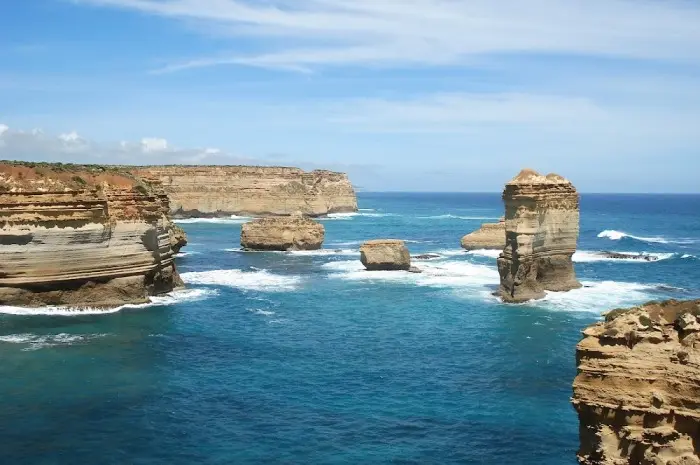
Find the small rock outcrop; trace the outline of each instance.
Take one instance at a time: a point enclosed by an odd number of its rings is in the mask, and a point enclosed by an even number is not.
[[[234,214],[247,216],[288,215],[299,210],[308,216],[316,217],[332,213],[357,212],[357,201],[355,191],[346,174],[324,170],[305,171],[290,167],[232,166],[213,166],[145,166],[132,169],[137,176],[159,179],[170,199],[171,212],[176,217],[226,217]]]
[[[113,307],[125,304],[149,302],[148,296],[168,292],[183,285],[176,270],[170,239],[171,222],[169,216],[168,198],[158,183],[136,177],[124,170],[116,167],[7,162],[0,164],[0,304],[32,307],[48,305],[87,307]]]
[[[565,291],[581,287],[576,278],[572,260],[576,247],[579,230],[579,195],[570,181],[556,174],[541,175],[534,171],[525,169],[506,185],[503,194],[505,206],[505,247],[498,260],[500,279],[500,295],[504,302],[520,302],[545,297],[545,291]]]
[[[397,270],[403,270],[407,271],[411,270],[411,256],[403,240],[383,239],[378,240],[371,240],[364,243],[360,246],[361,261],[367,270],[372,271],[388,270],[392,271]]]
[[[241,232],[241,246],[246,250],[275,251],[314,250],[320,249],[324,241],[325,231],[324,226],[299,214],[286,217],[272,217],[262,218],[243,224]]]
[[[176,254],[180,252],[181,248],[185,246],[188,243],[186,234],[184,230],[176,224],[172,223],[169,232],[169,238],[171,247]]]
[[[581,445],[578,454],[579,463],[588,465],[658,464],[663,465],[700,465],[700,300],[655,302],[626,310],[615,310],[608,313],[604,322],[596,323],[583,331],[583,338],[577,347],[578,373],[574,381],[572,402],[579,416]]]
[[[506,238],[505,218],[501,218],[498,223],[485,223],[477,230],[464,236],[461,240],[461,247],[469,251],[483,249],[492,250],[502,250],[505,246]]]
[[[625,253],[617,252],[603,251],[596,254],[602,257],[610,259],[628,260],[651,261],[655,261],[659,260],[659,257],[645,253]]]

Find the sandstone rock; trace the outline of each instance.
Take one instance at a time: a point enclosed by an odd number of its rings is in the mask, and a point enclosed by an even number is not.
[[[288,217],[274,217],[262,218],[243,224],[241,232],[241,245],[244,249],[255,250],[270,250],[279,251],[302,250],[316,250],[321,248],[324,240],[325,230],[324,226],[308,218],[300,216],[292,216]]]
[[[403,240],[379,239],[381,240],[373,240],[363,243],[360,249],[361,257],[361,261],[367,270],[373,271],[384,270],[405,270],[407,271],[411,269],[411,256]]]
[[[584,338],[577,346],[578,374],[574,381],[572,402],[579,415],[581,444],[578,455],[580,463],[588,465],[657,464],[700,464],[700,339],[700,300],[652,303],[626,310],[615,310],[608,313],[604,322],[594,324],[583,331]]]
[[[464,236],[461,241],[462,248],[469,250],[477,250],[481,249],[496,250],[503,250],[506,242],[505,219],[502,217],[498,223],[486,223],[482,224],[481,228],[471,233]]]
[[[353,187],[345,174],[321,170],[306,172],[296,168],[241,166],[153,166],[136,168],[133,172],[139,176],[159,179],[170,198],[172,213],[179,217],[208,217],[238,215],[256,216],[275,215],[288,215],[299,210],[309,216],[319,216],[332,213],[357,211],[357,201]]]
[[[572,256],[576,249],[579,227],[579,196],[573,185],[561,176],[554,174],[543,176],[531,170],[524,170],[506,185],[503,195],[506,211],[505,221],[506,245],[498,260],[501,298],[507,302],[519,302],[545,297],[545,291],[566,291],[582,286],[576,279],[572,261]]]
[[[182,284],[175,268],[169,234],[171,225],[166,194],[159,187],[117,168],[54,164],[0,163],[0,305],[29,305],[116,306],[128,303],[141,303],[148,300],[148,296],[170,291]]]
[[[178,253],[187,243],[187,237],[185,231],[180,227],[173,223],[172,223],[169,229],[169,238],[171,247],[174,253]]]

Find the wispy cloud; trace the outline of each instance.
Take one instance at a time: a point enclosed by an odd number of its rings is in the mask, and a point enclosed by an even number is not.
[[[700,58],[700,3],[682,0],[535,0],[526,2],[519,0],[271,0],[264,2],[237,0],[76,0],[82,3],[133,10],[170,19],[190,25],[194,22],[205,32],[235,37],[247,36],[253,49],[249,54],[219,50],[212,56],[196,57],[168,65],[160,70],[165,72],[192,68],[231,64],[304,71],[330,66],[375,66],[386,67],[464,65],[481,56],[516,53],[539,54],[566,54],[694,63]]]
[[[115,143],[97,142],[83,137],[74,131],[57,135],[46,134],[41,129],[34,129],[29,131],[13,129],[4,124],[0,124],[0,159],[36,161],[47,161],[85,163],[138,165],[149,164],[262,164],[259,160],[239,156],[214,148],[200,148],[190,149],[171,147],[165,138],[145,137],[136,142],[122,141]]]

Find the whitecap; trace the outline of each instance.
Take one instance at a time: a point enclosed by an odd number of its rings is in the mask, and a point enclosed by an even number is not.
[[[0,336],[0,342],[16,344],[23,344],[28,346],[21,350],[24,351],[38,350],[42,348],[49,347],[72,345],[76,343],[85,342],[95,339],[107,336],[107,334],[70,334],[64,333],[41,335],[26,333],[24,334],[16,334]]]
[[[602,255],[606,252],[576,251],[571,259],[578,263],[603,262],[617,262],[640,263],[652,263],[657,261],[666,260],[674,257],[676,254],[672,253],[638,252],[611,252],[633,256],[632,257],[620,258],[613,258]],[[633,258],[638,255],[651,257],[653,260],[645,260],[642,258]]]
[[[248,250],[240,248],[228,248],[223,250],[225,251],[239,253],[260,253],[283,254],[290,256],[326,256],[359,255],[359,249],[356,250],[352,249],[326,249],[310,250],[288,251],[268,251]]]
[[[694,243],[694,240],[686,239],[671,240],[663,237],[645,237],[637,236],[620,231],[612,230],[604,230],[598,234],[597,238],[605,238],[616,241],[626,238],[632,239],[643,242],[665,244],[671,243],[682,244],[687,244]]]
[[[272,274],[266,270],[248,271],[244,271],[237,269],[229,269],[225,270],[217,270],[198,272],[192,272],[182,273],[181,277],[185,283],[189,284],[212,285],[217,285],[231,287],[246,290],[273,292],[284,292],[296,290],[301,285],[302,279],[300,276],[292,276]]]
[[[276,312],[268,310],[260,309],[249,309],[252,313],[264,316],[271,316],[276,314]]]
[[[475,249],[477,250],[473,250],[466,252],[469,255],[480,256],[492,258],[498,258],[501,253],[501,250],[479,249]]]
[[[183,251],[185,252],[180,252],[175,255],[175,257],[185,257],[189,256],[196,255],[200,254],[200,252],[194,251]]]
[[[417,218],[424,219],[450,219],[471,220],[497,220],[501,219],[498,217],[476,216],[468,216],[449,214],[443,214],[441,215],[425,216],[421,216]]]
[[[151,302],[140,304],[127,304],[112,308],[73,307],[67,306],[22,307],[8,306],[0,306],[0,313],[7,314],[25,316],[73,316],[102,315],[116,313],[126,309],[140,309],[158,306],[167,306],[179,303],[191,302],[205,299],[218,293],[214,290],[208,289],[179,289],[163,295],[149,297]]]
[[[362,211],[356,212],[331,213],[321,217],[315,218],[320,221],[339,220],[351,220],[356,217],[380,217],[395,216],[391,213],[385,213]]]
[[[582,281],[583,287],[565,292],[548,292],[544,299],[528,302],[522,305],[541,307],[556,310],[601,313],[616,308],[637,305],[653,299],[655,286],[632,282],[604,281],[600,282]]]
[[[254,218],[243,216],[232,215],[227,217],[203,218],[190,218],[174,219],[173,222],[180,224],[196,224],[200,223],[217,224],[240,224],[248,222]]]

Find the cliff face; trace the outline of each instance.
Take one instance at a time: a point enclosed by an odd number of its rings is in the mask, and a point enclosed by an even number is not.
[[[287,215],[297,211],[309,216],[316,216],[339,212],[357,211],[357,201],[353,187],[345,174],[319,170],[308,172],[295,168],[230,166],[155,166],[140,168],[134,171],[135,175],[159,178],[170,198],[171,212],[178,216],[270,215]]]
[[[606,321],[591,326],[583,332],[584,337],[577,347],[578,374],[574,382],[573,403],[579,415],[581,446],[578,455],[580,463],[590,465],[656,464],[661,465],[700,465],[700,300],[686,302],[670,301],[662,303],[651,303],[628,310],[616,310],[606,315]]]
[[[170,240],[167,196],[157,183],[140,180],[126,172],[110,168],[63,165],[2,163],[0,167],[0,305],[38,305],[116,306],[126,303],[146,302],[149,295],[167,292],[182,284],[175,268]]]
[[[571,256],[575,252],[579,229],[579,196],[573,185],[567,180],[555,174],[543,176],[531,170],[524,170],[507,184],[503,193],[505,212],[506,245],[498,261],[500,280],[500,294],[503,300],[509,302],[519,302],[545,297],[545,291],[565,291],[582,286],[576,279]]]

